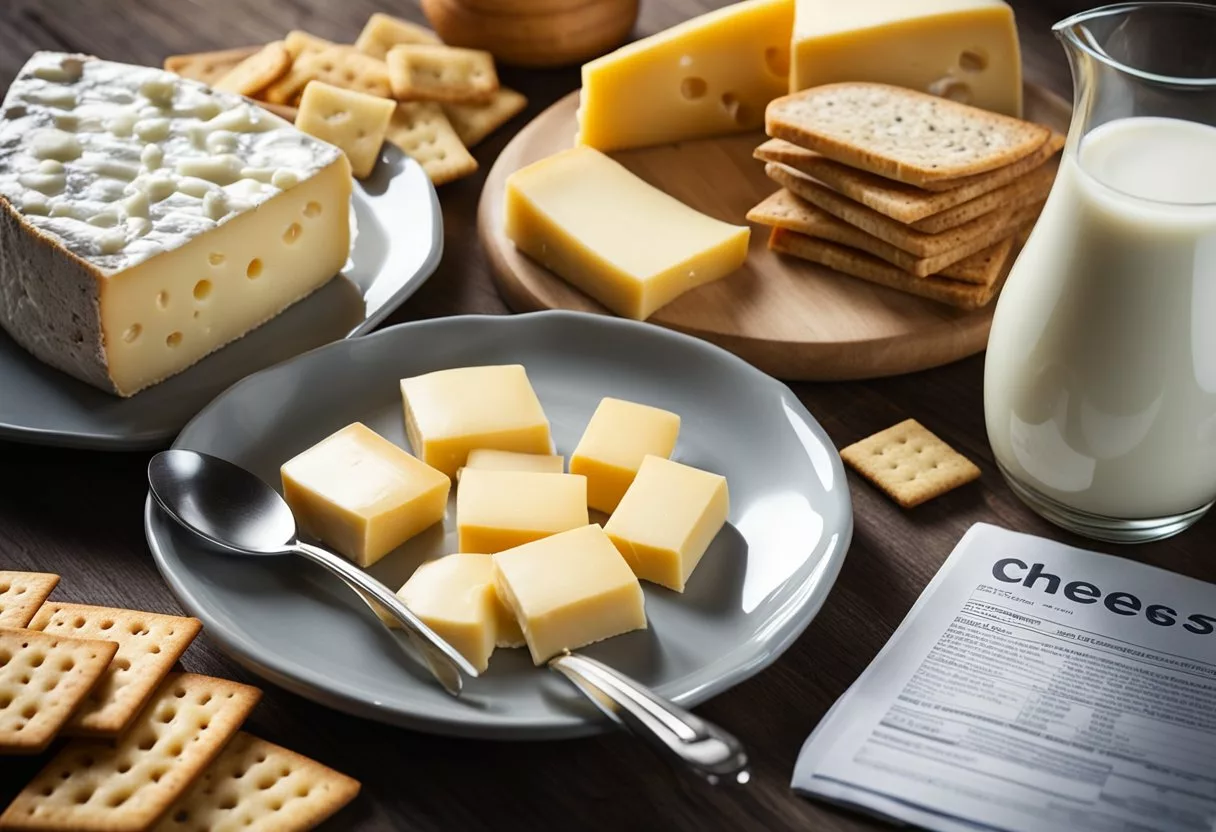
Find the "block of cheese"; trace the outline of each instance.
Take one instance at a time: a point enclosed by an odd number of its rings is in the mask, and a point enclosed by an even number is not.
[[[787,92],[794,0],[746,0],[692,19],[583,65],[577,142],[606,151],[659,144],[762,128],[764,109],[769,101]]]
[[[565,650],[571,650],[623,633],[647,627],[643,594],[638,580],[599,525],[588,525],[493,555],[495,583],[499,595],[518,620],[533,660],[538,665]]]
[[[702,214],[642,180],[615,161],[590,147],[575,147],[514,172],[507,180],[505,233],[520,250],[620,315],[641,321],[688,290],[731,274],[746,260],[750,230]]]
[[[568,474],[480,469],[467,469],[463,472],[456,500],[458,537],[458,547],[461,552],[493,553],[587,524],[589,520],[587,508],[587,484],[586,477]]]
[[[315,536],[358,565],[367,567],[424,529],[443,520],[451,480],[357,421],[342,429],[285,463],[280,470],[284,496],[304,531]]]
[[[552,451],[549,423],[522,365],[494,365],[443,370],[401,380],[407,435],[414,454],[452,478],[465,465],[469,452],[475,449],[490,449],[549,455]]]
[[[634,481],[605,527],[605,531],[639,578],[657,583],[679,592],[684,590],[687,580],[726,521],[729,510],[728,486],[724,477],[655,456],[647,456],[643,462]]]
[[[571,458],[570,473],[586,475],[588,483],[588,503],[590,507],[608,513],[615,511],[621,499],[632,482],[644,458],[649,455],[669,457],[676,444],[681,420],[677,414],[650,406],[613,398],[603,398],[593,415]]]
[[[877,82],[917,89],[1014,117],[1021,117],[1023,93],[1019,44],[1012,10],[1003,0],[867,0],[863,2],[839,2],[835,0],[797,0],[789,92],[835,82]]]
[[[564,459],[561,455],[524,453],[478,448],[469,452],[465,468],[519,471],[530,471],[544,473],[564,473]]]
[[[271,318],[324,284],[343,267],[349,252],[350,166],[341,152],[245,100],[161,70],[102,61],[84,56],[42,52],[33,56],[7,90],[0,121],[0,326],[38,359],[102,389],[127,397],[180,371]]]

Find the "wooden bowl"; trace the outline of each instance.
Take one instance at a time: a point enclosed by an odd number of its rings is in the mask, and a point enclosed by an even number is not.
[[[422,0],[421,5],[426,16],[446,44],[490,51],[501,63],[531,67],[554,67],[581,63],[617,47],[627,39],[635,24],[638,12],[638,0]]]

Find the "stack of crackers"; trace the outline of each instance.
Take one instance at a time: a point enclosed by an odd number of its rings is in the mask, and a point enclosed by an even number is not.
[[[227,828],[275,829],[283,832],[310,829],[355,798],[360,783],[316,762],[238,730],[261,696],[259,689],[230,681],[176,670],[175,664],[202,627],[197,619],[47,600],[60,579],[54,574],[0,571],[0,754],[38,754],[57,737],[68,738],[0,816],[0,830],[205,830]]]
[[[783,188],[749,211],[748,220],[772,227],[769,248],[830,267],[846,274],[967,310],[983,307],[995,297],[1026,235],[1036,219],[1053,182],[1064,137],[1045,126],[996,114],[920,92],[881,84],[845,83],[817,87],[773,101],[765,112],[769,139],[754,152],[766,164],[766,174]]]
[[[164,60],[164,69],[226,91],[246,96],[286,119],[296,121],[307,87],[314,82],[391,102],[383,137],[419,162],[437,186],[476,172],[478,164],[468,150],[524,109],[528,101],[522,94],[500,85],[492,56],[488,52],[444,46],[432,30],[378,12],[372,15],[353,45],[339,44],[302,31],[290,31],[283,40],[263,45],[213,52],[170,56]],[[315,132],[303,124],[297,124],[307,132]],[[361,166],[352,158],[357,173]]]

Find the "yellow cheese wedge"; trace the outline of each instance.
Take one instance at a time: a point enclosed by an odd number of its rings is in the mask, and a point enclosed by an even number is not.
[[[680,425],[680,416],[658,408],[613,398],[604,398],[593,415],[571,458],[570,473],[586,475],[588,483],[588,504],[592,508],[609,513],[614,511],[635,477],[644,457],[651,455],[669,457],[675,447]]]
[[[1012,9],[1000,0],[867,0],[858,3],[845,0],[797,0],[790,82],[790,92],[829,83],[848,81],[882,82],[936,94],[1018,118],[1022,109],[1022,83],[1019,44]]]
[[[494,553],[580,526],[588,524],[586,477],[576,475],[480,469],[465,469],[457,494],[458,547],[463,552]]]
[[[505,233],[519,249],[621,316],[642,320],[690,289],[726,276],[742,265],[747,255],[749,228],[731,225],[698,212],[648,184],[610,158],[590,148],[576,147],[535,163],[512,174],[507,180]]]
[[[751,0],[730,5],[628,45],[583,66],[577,142],[602,150],[630,148],[763,128],[764,109],[769,101],[786,93],[794,9],[792,0]]]
[[[353,423],[288,461],[280,468],[284,495],[302,529],[321,540],[360,566],[369,566],[425,528],[443,520],[451,480],[360,423]]]
[[[451,477],[465,465],[470,450],[483,448],[540,454],[550,454],[552,446],[548,421],[523,367],[518,364],[450,369],[402,380],[401,389],[404,403],[406,430],[412,450],[423,460]]]
[[[600,527],[588,525],[494,555],[495,582],[498,593],[520,623],[532,658],[538,665],[565,650],[571,650],[623,633],[647,627],[643,593],[636,577]]]
[[[724,477],[655,456],[647,456],[643,462],[634,481],[605,527],[605,531],[639,578],[657,583],[679,592],[683,591],[688,579],[716,535],[726,521],[729,510],[728,488]]]
[[[465,468],[473,468],[499,470],[528,471],[544,473],[564,473],[564,459],[561,455],[521,453],[480,448],[469,452]]]

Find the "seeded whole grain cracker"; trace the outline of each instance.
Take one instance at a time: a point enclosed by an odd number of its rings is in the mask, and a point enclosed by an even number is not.
[[[67,725],[65,732],[74,735],[114,737],[120,734],[142,710],[147,702],[201,629],[201,622],[192,618],[72,603],[50,601],[43,605],[29,627],[52,635],[107,640],[117,643],[117,651],[105,673]]]
[[[937,275],[941,277],[968,283],[986,286],[992,285],[1011,264],[1017,247],[1017,236],[1011,236],[992,246],[942,269]]]
[[[909,226],[915,230],[930,234],[941,233],[994,211],[1009,208],[1016,209],[1045,200],[1052,187],[1058,168],[1058,162],[1050,161],[1030,173],[1006,185],[942,212],[913,223]]]
[[[260,50],[262,46],[251,46],[224,50],[168,56],[163,63],[163,68],[178,75],[210,85],[215,83],[237,65]]]
[[[306,51],[296,58],[288,72],[280,79],[264,90],[261,96],[270,103],[281,104],[295,104],[309,82],[317,81],[383,98],[392,98],[392,92],[387,69],[383,62],[370,57],[347,45],[334,45],[320,51]]]
[[[0,628],[0,753],[38,753],[49,744],[103,674],[113,657],[118,645],[112,642],[67,637],[14,628]]]
[[[230,742],[196,782],[166,813],[151,832],[293,832],[312,829],[354,799],[360,788],[359,782],[308,758],[241,731]]]
[[[403,101],[435,101],[445,103],[487,103],[500,87],[492,55],[486,51],[436,45],[406,44],[391,48],[386,58],[391,84],[392,96]]]
[[[24,627],[32,620],[39,609],[61,579],[57,574],[14,571],[0,571],[0,627]]]
[[[949,190],[933,191],[892,180],[833,161],[822,155],[780,139],[770,139],[759,146],[754,153],[755,159],[784,165],[813,178],[852,199],[898,221],[910,224],[963,204],[1012,182],[1040,167],[1060,150],[1064,142],[1064,136],[1054,132],[1050,139],[1028,156],[1012,164],[987,173],[968,178],[948,181],[957,184]]]
[[[137,721],[117,742],[76,739],[67,744],[17,796],[0,818],[0,829],[43,830],[74,830],[78,832],[134,832],[147,829],[191,786],[237,731],[262,694],[258,689],[226,680],[188,673],[173,673],[164,680]]]
[[[991,112],[910,89],[875,83],[846,82],[818,86],[772,101],[766,109],[766,128],[769,135],[817,152],[839,162],[895,180],[923,187],[925,183],[984,173],[1013,163],[1033,153],[1049,139],[1052,130],[1044,126]]]
[[[389,124],[387,139],[420,163],[435,185],[440,185],[471,174],[477,170],[478,164],[461,141],[438,103],[431,102],[402,102],[397,105]]]
[[[484,104],[459,104],[451,103],[442,105],[444,112],[461,141],[467,147],[473,147],[526,108],[528,101],[524,95],[512,89],[500,87],[489,102]]]
[[[436,45],[442,42],[433,31],[417,24],[378,12],[371,15],[354,44],[356,49],[374,58],[384,60],[393,46],[412,44],[423,44]]]
[[[277,41],[268,44],[232,68],[212,85],[214,89],[249,96],[254,96],[284,75],[292,64],[292,58],[283,43]]]
[[[913,419],[907,420],[849,446],[840,452],[842,460],[904,508],[911,508],[980,477],[980,469]]]
[[[770,163],[764,169],[769,177],[804,200],[848,224],[901,250],[915,255],[919,258],[928,258],[943,255],[979,238],[987,238],[987,242],[972,248],[968,254],[986,246],[1011,233],[1010,220],[1011,209],[1022,206],[1011,205],[935,234],[922,232],[884,216],[788,168]],[[1036,201],[1041,201],[1044,195],[1038,195]]]
[[[823,265],[847,275],[965,310],[974,310],[986,306],[998,293],[1008,272],[1008,263],[990,286],[976,285],[935,275],[917,277],[860,250],[807,236],[781,228],[772,228],[769,240],[769,249]]]

